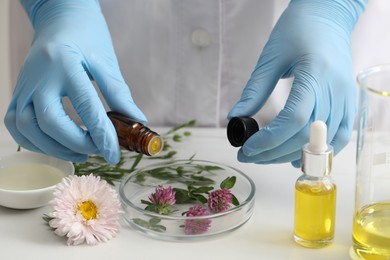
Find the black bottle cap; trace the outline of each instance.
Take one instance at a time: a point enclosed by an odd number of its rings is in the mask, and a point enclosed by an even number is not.
[[[249,117],[233,117],[229,122],[227,128],[227,133],[228,139],[232,146],[237,147],[239,147],[243,145],[248,138],[259,130],[259,127],[257,123],[253,118]]]

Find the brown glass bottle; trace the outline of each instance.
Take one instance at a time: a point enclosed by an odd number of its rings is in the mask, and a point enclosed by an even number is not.
[[[110,119],[115,127],[120,145],[128,150],[152,156],[158,154],[162,150],[163,146],[163,141],[159,134],[151,130],[147,127],[140,123],[132,120],[125,116],[117,112],[110,111],[107,114]]]

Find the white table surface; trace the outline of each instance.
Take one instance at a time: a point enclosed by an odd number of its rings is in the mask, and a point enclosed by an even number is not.
[[[301,173],[299,169],[293,168],[290,164],[270,165],[242,164],[236,160],[237,149],[230,146],[226,138],[225,129],[191,128],[192,136],[179,143],[173,143],[178,153],[177,159],[187,159],[196,152],[195,158],[209,160],[235,167],[246,173],[256,184],[256,201],[254,213],[249,221],[237,230],[224,235],[203,241],[189,242],[170,242],[153,239],[135,231],[123,224],[119,233],[114,239],[96,246],[66,246],[66,239],[55,235],[42,219],[42,215],[51,210],[47,207],[30,210],[16,210],[0,207],[0,259],[85,259],[196,259],[239,259],[243,260],[258,259],[331,259],[335,260],[350,259],[349,252],[351,245],[352,219],[354,200],[355,154],[355,137],[349,144],[334,160],[333,176],[338,188],[335,239],[333,245],[320,249],[307,249],[296,245],[293,240],[294,183]],[[4,127],[0,124],[0,157],[16,150],[16,145]],[[164,132],[165,128],[159,131]]]

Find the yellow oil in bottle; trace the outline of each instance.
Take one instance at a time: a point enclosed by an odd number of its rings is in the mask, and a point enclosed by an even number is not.
[[[294,240],[299,244],[305,247],[314,248],[319,248],[327,245],[332,242],[334,237],[335,223],[336,199],[336,184],[318,181],[314,183],[301,183],[297,182],[295,189],[295,208],[294,231]]]
[[[383,202],[381,203],[377,203],[366,206],[355,213],[353,227],[353,246],[356,254],[360,256],[363,259],[371,259],[386,260],[390,259],[390,202]]]

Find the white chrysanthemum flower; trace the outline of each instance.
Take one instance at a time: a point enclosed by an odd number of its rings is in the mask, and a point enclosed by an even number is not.
[[[121,208],[117,193],[113,188],[108,185],[106,181],[99,178],[91,174],[88,176],[70,176],[64,179],[56,187],[54,194],[54,198],[50,203],[54,210],[49,214],[50,220],[48,225],[55,229],[55,233],[60,236],[68,236],[67,245],[78,245],[84,243],[90,245],[94,245],[100,242],[105,242],[114,237],[119,232],[119,224],[118,219],[121,212]]]

